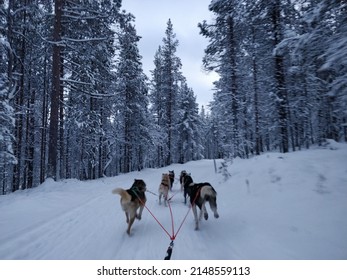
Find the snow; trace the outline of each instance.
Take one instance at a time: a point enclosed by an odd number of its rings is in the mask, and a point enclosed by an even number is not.
[[[220,218],[216,220],[208,206],[210,217],[208,221],[203,220],[198,231],[194,230],[193,214],[188,206],[183,203],[183,196],[179,189],[179,183],[176,178],[172,193],[171,206],[174,219],[174,231],[177,231],[188,211],[188,215],[176,237],[172,256],[172,260],[221,259],[248,260],[347,260],[347,145],[329,141],[326,146],[285,154],[273,152],[264,154],[247,159],[236,159],[227,167],[230,177],[226,180],[222,173],[215,173],[213,160],[204,160],[182,164],[175,164],[164,168],[144,170],[114,177],[89,181],[67,180],[56,182],[49,180],[35,189],[19,191],[12,194],[0,197],[0,259],[24,260],[28,259],[69,260],[106,260],[110,259],[123,260],[163,260],[170,241],[169,237],[145,208],[142,219],[134,223],[131,236],[126,235],[125,216],[120,206],[119,196],[111,194],[112,189],[118,187],[129,188],[135,178],[145,179],[148,190],[156,194],[147,193],[147,206],[169,233],[172,232],[169,207],[158,204],[157,190],[163,173],[174,169],[177,179],[181,170],[190,172],[195,182],[210,181],[218,193],[217,201]],[[217,161],[217,165],[221,167],[221,161]]]

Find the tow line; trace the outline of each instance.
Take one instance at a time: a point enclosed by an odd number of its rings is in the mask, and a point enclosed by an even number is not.
[[[188,210],[181,223],[178,229],[175,234],[174,225],[174,221],[173,214],[170,201],[172,201],[171,200],[175,194],[168,199],[167,200],[169,208],[171,220],[171,235],[165,228],[150,210],[142,201],[139,197],[138,197],[140,201],[158,224],[169,237],[171,241],[167,250],[164,260],[170,260],[171,258],[172,253],[174,245],[174,241],[176,238],[186,220],[187,217],[192,207],[193,204],[194,206],[195,201],[198,196],[200,192],[197,192],[192,204],[190,205]]]

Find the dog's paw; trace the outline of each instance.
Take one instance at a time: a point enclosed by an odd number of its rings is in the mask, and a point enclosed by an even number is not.
[[[215,218],[219,218],[219,214],[217,213],[215,213],[214,216]]]
[[[208,220],[208,214],[206,212],[204,215],[205,220]]]

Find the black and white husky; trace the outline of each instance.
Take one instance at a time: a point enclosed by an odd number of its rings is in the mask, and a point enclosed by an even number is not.
[[[184,188],[187,189],[187,192],[190,197],[190,201],[192,208],[195,221],[195,230],[199,230],[199,222],[202,218],[203,215],[206,221],[208,218],[208,213],[205,204],[209,202],[211,210],[213,211],[215,219],[220,217],[217,211],[217,193],[210,183],[206,182],[202,183],[194,183],[190,175],[186,175],[184,179],[185,185],[184,183]],[[200,210],[200,214],[198,218],[196,205]]]

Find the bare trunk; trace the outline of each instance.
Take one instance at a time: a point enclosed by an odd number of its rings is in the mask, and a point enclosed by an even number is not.
[[[54,43],[53,48],[52,80],[52,89],[50,111],[49,143],[48,160],[48,176],[57,179],[57,160],[58,148],[57,146],[58,142],[59,104],[59,100],[61,89],[60,90],[61,51],[60,43],[61,39],[61,31],[62,27],[61,24],[62,10],[63,0],[55,0],[55,15],[54,28],[53,39]]]

